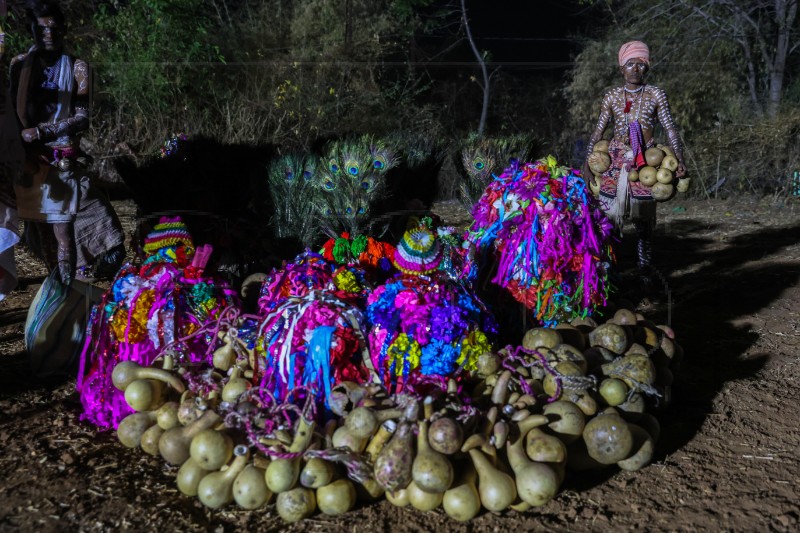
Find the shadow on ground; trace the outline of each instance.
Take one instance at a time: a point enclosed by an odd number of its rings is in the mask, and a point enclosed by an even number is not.
[[[781,248],[800,242],[800,224],[759,229],[726,240],[723,249],[710,250],[713,239],[686,239],[682,235],[692,236],[682,224],[673,224],[671,233],[658,236],[663,255],[661,260],[673,287],[673,306],[674,328],[678,331],[687,355],[675,386],[675,402],[665,415],[662,449],[667,454],[681,447],[695,435],[712,409],[712,401],[726,382],[752,377],[763,368],[771,354],[746,354],[760,336],[748,325],[742,325],[738,319],[745,318],[768,306],[779,297],[786,287],[795,285],[800,277],[800,263],[770,260]],[[671,273],[691,265],[700,265],[699,269],[675,275]]]
[[[761,228],[727,239],[715,231],[716,226],[694,220],[671,222],[668,232],[657,231],[654,237],[655,263],[669,290],[661,294],[653,318],[658,323],[671,323],[685,356],[672,388],[672,404],[658,415],[662,429],[655,460],[661,460],[683,447],[694,438],[713,409],[713,401],[727,382],[752,378],[763,369],[772,353],[747,353],[760,337],[744,320],[777,300],[786,287],[794,286],[800,278],[800,263],[779,260],[774,257],[784,248],[800,241],[800,225]],[[615,469],[607,469],[587,476],[585,472],[568,480],[568,485],[575,490],[588,489],[605,481],[615,473]],[[636,264],[635,234],[626,235],[617,253],[620,266]],[[631,283],[636,277],[635,270],[623,270],[623,279]]]

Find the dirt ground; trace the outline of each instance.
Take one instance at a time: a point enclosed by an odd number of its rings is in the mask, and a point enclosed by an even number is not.
[[[337,519],[318,516],[290,526],[282,523],[272,504],[252,513],[232,506],[213,512],[178,492],[173,481],[177,469],[138,450],[132,452],[117,442],[115,435],[78,421],[80,406],[72,379],[49,383],[32,379],[22,347],[23,325],[31,298],[46,272],[22,252],[19,289],[0,308],[0,531],[280,531],[433,531],[446,532],[550,530],[561,531],[651,530],[664,531],[797,531],[800,527],[800,429],[798,376],[800,371],[800,201],[742,198],[735,200],[676,200],[660,205],[655,259],[670,289],[660,304],[644,310],[656,320],[671,323],[687,355],[673,389],[673,404],[661,415],[662,433],[654,463],[636,473],[616,470],[570,475],[558,496],[544,507],[523,513],[483,514],[467,524],[456,523],[440,511],[426,513],[393,507],[387,502],[363,506]],[[116,205],[129,227],[132,223],[132,205],[123,202]],[[620,254],[623,263],[632,261],[632,251],[623,244]]]

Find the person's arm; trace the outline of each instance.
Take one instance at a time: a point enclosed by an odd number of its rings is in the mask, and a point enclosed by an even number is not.
[[[21,113],[17,108],[17,100],[21,73],[25,57],[26,55],[22,54],[13,58],[10,63],[9,78],[9,99],[15,111],[21,137],[23,141],[29,143],[38,139],[38,133],[36,128],[24,128],[24,125],[20,119],[20,114],[25,114],[23,109]]]
[[[676,178],[682,178],[686,173],[686,169],[684,161],[682,143],[672,116],[667,96],[665,92],[659,89],[656,94],[657,114],[658,118],[666,133],[669,145],[675,154],[679,164],[675,172]]]
[[[54,140],[65,135],[72,135],[87,130],[90,124],[91,74],[87,62],[76,58],[73,71],[77,88],[74,115],[53,123],[41,123],[34,129],[38,139],[46,142]]]
[[[591,136],[587,147],[586,158],[583,167],[583,176],[589,180],[594,185],[596,181],[594,175],[589,168],[588,163],[588,157],[592,152],[596,143],[601,140],[604,132],[611,120],[612,116],[611,97],[610,91],[604,97],[602,102],[600,115],[596,126]]]

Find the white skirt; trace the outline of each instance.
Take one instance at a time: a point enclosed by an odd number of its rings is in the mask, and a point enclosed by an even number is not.
[[[26,162],[21,182],[14,185],[17,203],[18,217],[23,220],[52,223],[69,222],[74,220],[79,207],[78,202],[80,194],[79,183],[72,171],[62,171],[57,168],[43,162],[34,162],[32,166],[30,160]]]
[[[616,197],[599,196],[601,208],[607,216],[620,231],[627,219],[633,222],[644,222],[654,225],[656,216],[656,200],[635,198],[631,193],[628,176],[630,171],[623,167],[620,171],[617,183]],[[626,154],[626,158],[632,158],[632,151]]]

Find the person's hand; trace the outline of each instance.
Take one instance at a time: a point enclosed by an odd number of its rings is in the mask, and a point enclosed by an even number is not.
[[[21,136],[24,142],[30,143],[35,141],[39,139],[39,135],[36,128],[28,128],[21,131]]]
[[[679,179],[685,176],[686,174],[686,168],[684,164],[680,162],[675,172],[675,177]]]
[[[588,164],[584,164],[582,171],[582,175],[585,181],[591,185],[597,186],[596,178],[589,168]]]

